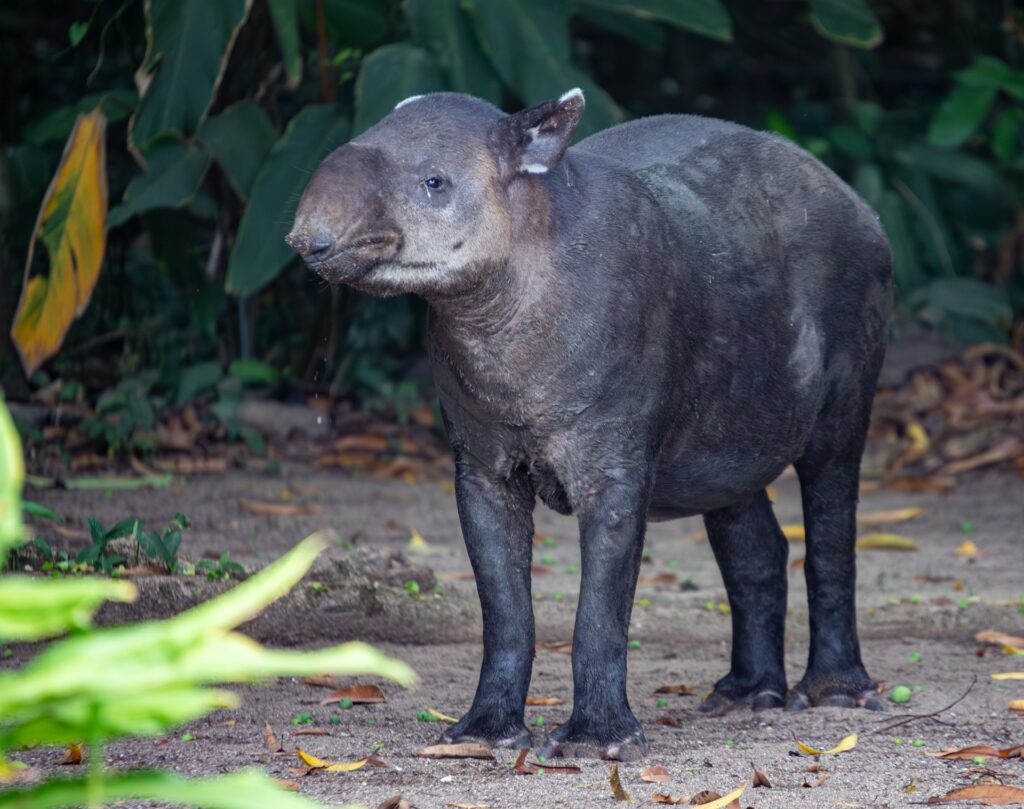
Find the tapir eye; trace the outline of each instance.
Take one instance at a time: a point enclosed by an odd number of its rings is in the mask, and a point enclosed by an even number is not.
[[[423,183],[427,189],[434,191],[439,190],[445,186],[445,182],[443,178],[436,176],[430,176],[423,180]]]

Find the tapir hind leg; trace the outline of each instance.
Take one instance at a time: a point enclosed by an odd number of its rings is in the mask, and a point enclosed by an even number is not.
[[[749,499],[705,514],[704,518],[712,548],[726,587],[732,620],[732,651],[730,672],[718,682],[699,710],[706,713],[721,714],[739,705],[751,705],[755,710],[782,707],[786,691],[786,677],[784,669],[784,632],[787,592],[786,566],[788,544],[776,520],[766,493],[762,491]]]

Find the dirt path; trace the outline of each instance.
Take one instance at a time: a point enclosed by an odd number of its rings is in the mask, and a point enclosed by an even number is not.
[[[871,674],[891,685],[920,686],[905,710],[924,714],[955,700],[977,674],[978,682],[965,701],[942,717],[948,726],[928,721],[869,736],[881,718],[865,712],[821,708],[799,714],[737,712],[719,720],[699,717],[691,709],[728,666],[729,617],[718,608],[725,594],[707,543],[687,536],[701,528],[696,519],[651,526],[643,575],[663,583],[640,585],[631,634],[641,647],[630,652],[630,700],[649,737],[650,753],[645,763],[620,766],[624,786],[639,801],[656,792],[691,794],[707,788],[725,793],[750,777],[750,762],[765,767],[776,788],[746,792],[743,807],[904,807],[968,782],[973,763],[932,759],[924,753],[973,743],[1005,747],[1024,742],[1024,718],[1005,708],[1010,698],[1024,698],[1024,685],[990,680],[991,672],[1023,669],[1024,664],[992,647],[980,658],[972,634],[985,628],[1024,636],[1024,480],[990,473],[973,478],[947,497],[868,492],[862,498],[861,513],[922,505],[925,513],[910,522],[880,527],[912,536],[920,544],[917,552],[865,551],[860,554],[859,607],[865,660]],[[428,707],[459,716],[472,697],[480,654],[474,584],[457,578],[468,571],[451,493],[440,483],[384,483],[286,465],[280,477],[242,473],[196,478],[170,491],[115,492],[112,496],[63,491],[35,492],[32,497],[80,522],[92,515],[109,524],[130,516],[156,526],[181,510],[194,522],[182,550],[190,558],[227,552],[248,567],[270,560],[313,529],[332,527],[340,540],[329,553],[342,562],[366,547],[403,550],[413,527],[430,543],[428,554],[408,558],[435,571],[442,593],[411,597],[376,616],[331,612],[336,594],[291,602],[259,634],[283,644],[310,638],[300,627],[314,627],[323,644],[357,635],[376,638],[388,652],[410,662],[423,678],[419,690],[404,692],[386,686],[387,703],[341,711],[314,704],[324,692],[287,681],[241,690],[244,706],[188,727],[195,739],[121,742],[110,748],[116,766],[158,765],[197,775],[261,763],[275,776],[288,777],[295,758],[266,753],[262,741],[263,723],[269,720],[283,742],[334,760],[350,760],[373,752],[395,768],[301,778],[303,791],[330,803],[357,800],[371,806],[400,793],[421,809],[465,801],[496,807],[590,806],[611,803],[606,762],[581,762],[583,773],[570,776],[521,776],[511,771],[507,752],[493,762],[427,762],[411,754],[437,737],[440,726],[415,718]],[[536,529],[552,540],[535,548],[535,562],[551,572],[534,578],[539,641],[569,640],[578,585],[575,520],[539,510]],[[792,683],[799,678],[806,653],[806,603],[801,570],[792,567],[786,662]],[[532,695],[571,700],[569,655],[543,651],[537,656]],[[819,787],[801,785],[818,777],[803,770],[814,760],[795,756],[794,736],[816,746],[829,747],[851,732],[863,734],[854,752],[821,760],[830,777]],[[287,518],[253,516],[240,511],[240,499],[279,499],[286,488],[292,499],[321,508],[319,515]],[[796,481],[782,480],[775,504],[781,523],[800,520]],[[291,718],[304,711],[331,736],[289,737]],[[528,720],[548,728],[568,717],[569,705],[528,709]],[[693,685],[696,695],[657,704],[654,688],[673,681]],[[987,764],[1009,783],[1024,785],[1024,766],[1019,759]],[[667,784],[647,784],[638,778],[643,765],[665,765],[674,780]],[[978,558],[957,558],[965,521],[972,523]],[[36,749],[23,756],[27,762],[49,768],[60,758],[60,752]],[[388,641],[397,626],[424,645]],[[677,727],[655,724],[665,714],[679,719]],[[3,664],[18,665],[28,658],[23,649]],[[802,558],[803,546],[793,542],[790,560]],[[142,580],[144,598],[157,590]],[[903,714],[893,705],[887,719]]]

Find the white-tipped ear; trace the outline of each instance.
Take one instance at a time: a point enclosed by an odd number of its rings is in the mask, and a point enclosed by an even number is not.
[[[560,161],[570,144],[585,107],[584,95],[578,87],[566,92],[556,100],[549,101],[506,117],[497,124],[491,133],[492,141],[504,164],[510,168],[509,174],[543,174],[548,172]]]
[[[394,106],[394,111],[410,103],[422,98],[422,95],[415,95],[404,99]]]

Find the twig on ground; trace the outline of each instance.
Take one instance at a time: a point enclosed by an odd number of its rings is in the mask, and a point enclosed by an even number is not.
[[[865,735],[872,735],[878,733],[889,731],[897,727],[921,720],[927,719],[931,719],[942,724],[949,724],[937,719],[939,715],[952,708],[964,700],[975,686],[978,678],[976,673],[971,682],[963,693],[955,700],[941,709],[930,713],[918,715],[913,715],[902,717],[895,721],[883,720],[888,723],[883,726],[867,732]]]

